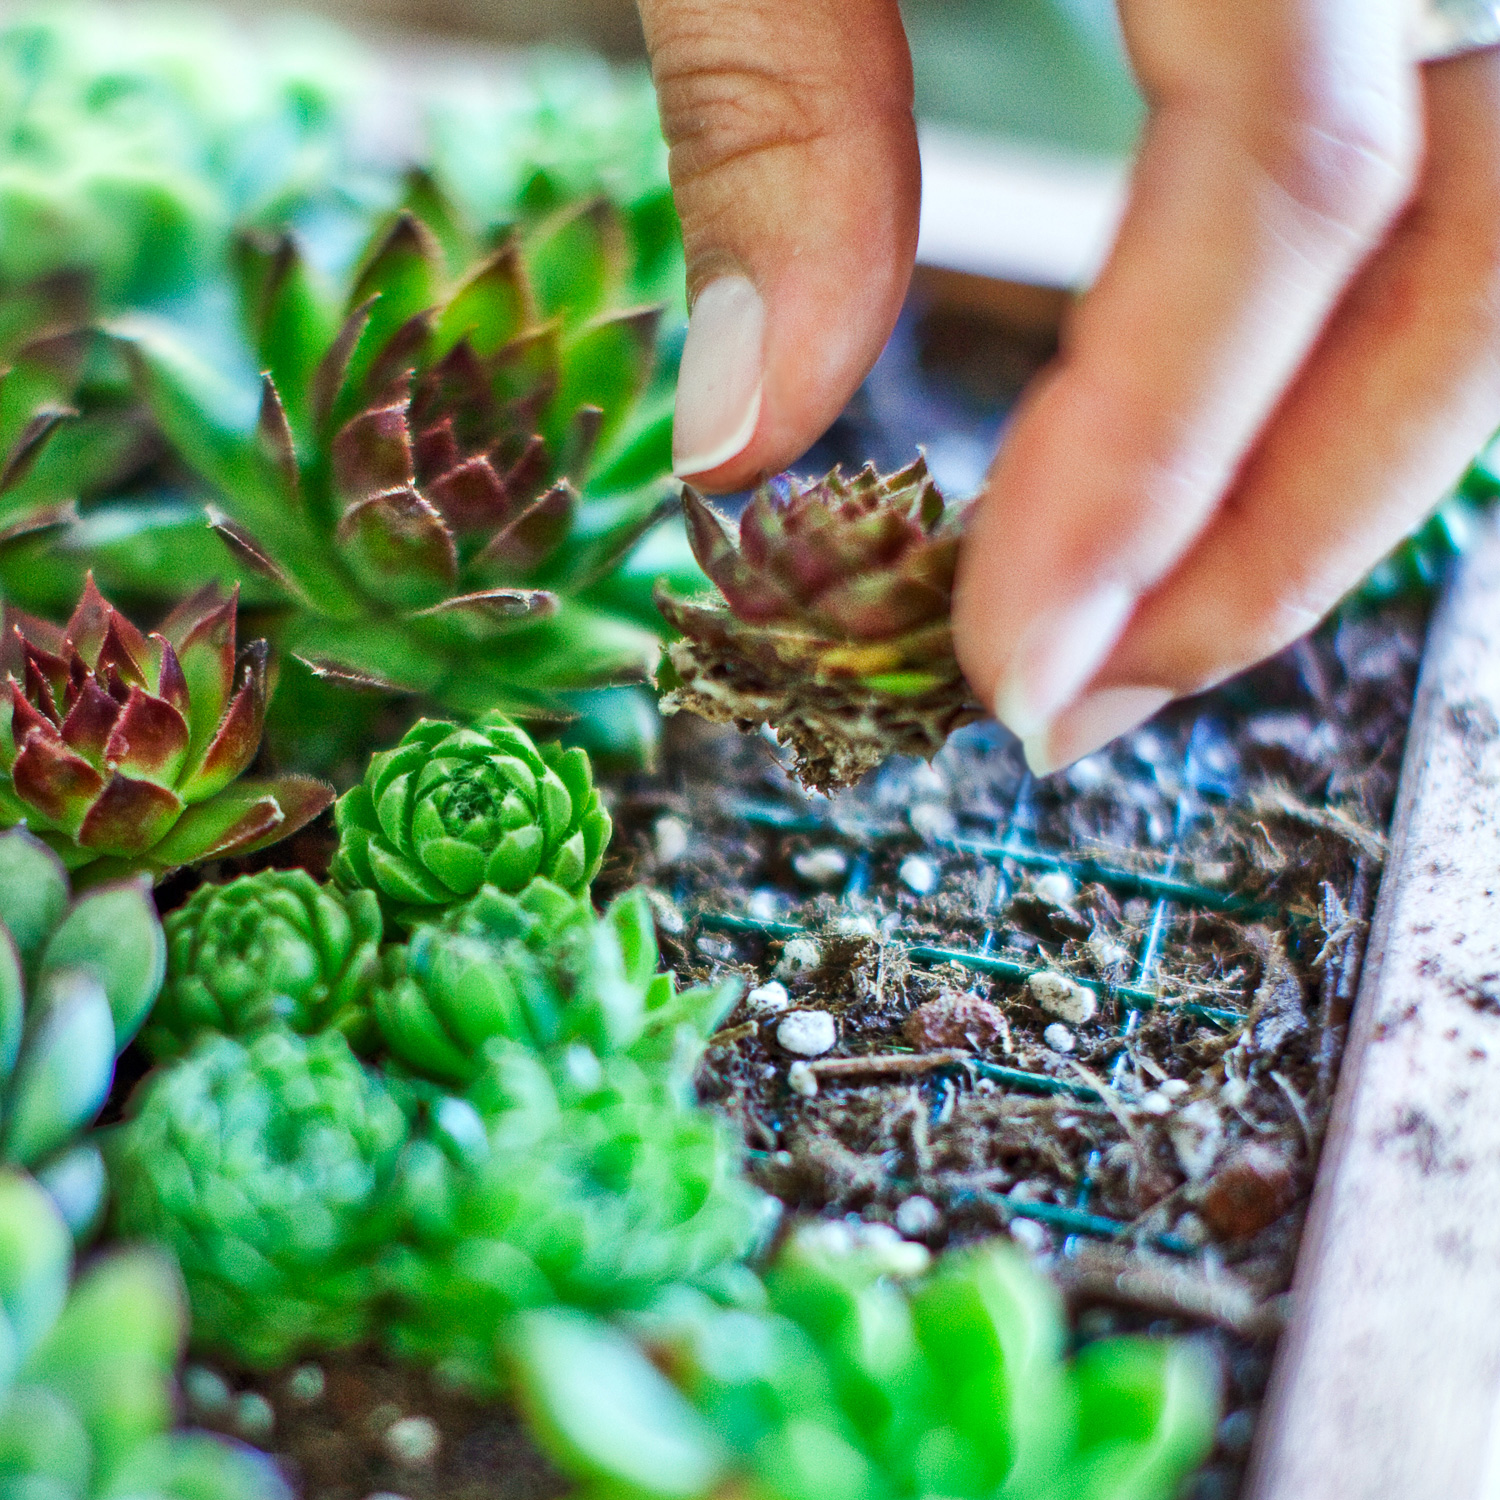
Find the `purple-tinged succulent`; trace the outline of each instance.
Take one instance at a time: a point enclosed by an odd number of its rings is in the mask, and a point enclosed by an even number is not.
[[[891,754],[933,755],[956,728],[983,716],[954,658],[949,613],[962,521],[961,507],[948,504],[919,460],[884,478],[871,465],[849,480],[838,470],[812,483],[786,477],[758,490],[735,531],[689,487],[683,492],[691,542],[697,559],[721,596],[687,601],[658,588],[658,607],[685,638],[670,649],[678,683],[662,704],[667,712],[682,708],[747,730],[768,722],[793,749],[800,778],[821,790],[850,784]]]
[[[294,832],[331,803],[333,789],[308,777],[241,778],[258,751],[268,696],[268,649],[262,640],[236,650],[236,599],[211,586],[184,602],[155,633],[144,635],[98,593],[91,575],[73,617],[62,627],[7,609],[0,656],[0,827],[26,825],[86,884],[143,870],[158,877],[186,863],[259,849]]]

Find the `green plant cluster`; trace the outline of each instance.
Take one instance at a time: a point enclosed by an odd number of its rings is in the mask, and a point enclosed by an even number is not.
[[[727,1309],[678,1293],[638,1322],[635,1343],[616,1329],[553,1309],[525,1314],[512,1329],[508,1350],[527,1409],[588,1496],[682,1497],[745,1493],[769,1500],[1083,1500],[1168,1500],[1212,1445],[1217,1406],[1207,1356],[1187,1343],[1126,1337],[1099,1341],[1064,1359],[1064,1321],[1057,1294],[1011,1247],[992,1245],[948,1253],[929,1266],[928,1254],[884,1226],[810,1225],[792,1237],[766,1275],[763,1307]]]
[[[374,757],[366,782],[349,793],[335,869],[346,888],[319,885],[303,872],[267,871],[200,891],[168,919],[168,983],[145,1042],[165,1062],[149,1077],[113,1150],[117,1229],[171,1245],[188,1280],[198,1341],[251,1363],[274,1367],[304,1350],[347,1347],[379,1331],[396,1350],[474,1386],[496,1383],[496,1334],[518,1307],[556,1303],[607,1310],[644,1304],[665,1284],[700,1282],[745,1253],[767,1225],[767,1201],[745,1183],[728,1129],[693,1102],[690,1076],[707,1037],[738,996],[737,984],[681,992],[660,968],[650,907],[637,891],[597,917],[587,895],[609,831],[584,752],[538,749],[522,730],[493,715],[476,732],[424,721],[396,751]],[[390,862],[420,855],[449,882],[397,907],[414,931],[379,950]],[[431,846],[444,839],[475,859],[471,879],[452,849],[441,859]],[[402,843],[382,857],[372,838]],[[543,864],[571,888],[534,874]]]
[[[0,1488],[7,1494],[53,1500],[284,1500],[289,1492],[268,1460],[213,1436],[168,1431],[173,1411],[172,1376],[184,1330],[184,1311],[174,1270],[167,1258],[145,1250],[115,1251],[94,1260],[71,1286],[72,1241],[49,1198],[24,1175],[0,1169]]]

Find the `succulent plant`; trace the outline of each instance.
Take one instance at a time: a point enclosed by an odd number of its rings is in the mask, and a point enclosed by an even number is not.
[[[962,517],[938,492],[921,458],[905,469],[883,478],[869,465],[850,481],[838,470],[813,483],[786,477],[758,489],[735,531],[688,486],[684,498],[693,550],[720,595],[691,601],[660,588],[657,599],[665,616],[686,638],[670,648],[677,683],[661,704],[666,713],[682,708],[747,729],[769,722],[794,752],[800,779],[822,790],[851,784],[892,753],[932,756],[955,728],[983,716],[953,656],[949,614]]]
[[[117,1232],[160,1241],[176,1256],[188,1287],[195,1343],[259,1367],[279,1367],[303,1349],[335,1349],[354,1345],[370,1334],[377,1287],[374,1261],[396,1225],[391,1186],[407,1131],[406,1116],[379,1078],[367,1073],[336,1031],[306,1040],[278,1027],[245,1041],[212,1035],[149,1077],[131,1115],[110,1146]]]
[[[27,825],[77,877],[93,882],[140,870],[160,875],[189,862],[262,848],[297,830],[330,804],[332,789],[308,777],[241,778],[258,749],[268,693],[268,656],[264,641],[235,651],[236,600],[211,588],[189,599],[164,622],[160,632],[145,636],[97,592],[91,576],[72,618],[61,627],[7,610],[0,662],[9,674],[0,699],[0,826]]]
[[[739,995],[737,981],[678,992],[671,973],[660,973],[651,911],[642,891],[626,892],[600,920],[588,904],[544,880],[536,880],[515,898],[490,886],[441,924],[421,926],[406,947],[387,950],[387,977],[375,995],[375,1012],[388,1053],[412,1072],[447,1085],[466,1086],[487,1072],[487,1045],[498,1039],[551,1055],[577,1042],[599,1057],[628,1053],[664,1077],[673,1070],[689,1078],[700,1048]]]
[[[635,403],[649,376],[657,316],[655,309],[615,310],[622,231],[607,204],[587,203],[488,253],[472,247],[430,188],[375,243],[341,298],[326,297],[292,241],[245,242],[241,258],[244,309],[255,358],[265,373],[258,425],[242,427],[219,411],[222,384],[154,325],[120,325],[141,371],[143,388],[163,430],[210,489],[209,517],[248,579],[278,605],[277,641],[327,685],[415,694],[464,719],[495,709],[545,718],[568,713],[568,693],[650,676],[659,653],[658,635],[594,596],[673,503],[660,485],[669,464],[669,418],[634,422]]]
[[[161,988],[166,945],[150,894],[139,881],[99,888],[78,900],[71,899],[67,875],[55,854],[24,830],[0,834],[0,1163],[34,1172],[53,1195],[75,1233],[81,1236],[93,1226],[102,1204],[104,1168],[95,1145],[79,1138],[107,1099],[117,1057],[136,1033]]]
[[[0,1366],[0,1488],[9,1494],[70,1500],[286,1500],[288,1492],[268,1459],[207,1435],[171,1432],[173,1370],[182,1339],[184,1318],[179,1283],[165,1258],[145,1250],[116,1251],[94,1260],[71,1287],[72,1242],[51,1201],[24,1175],[0,1170],[0,1336],[7,1354]]]
[[[230,224],[284,220],[309,203],[326,203],[349,172],[344,115],[360,69],[353,46],[307,27],[272,26],[254,38],[204,15],[136,13],[126,19],[107,6],[50,2],[8,9],[0,30],[0,134],[7,144],[0,166],[0,277],[23,282],[62,271],[88,270],[105,309],[177,296],[218,271]]]
[[[942,1495],[958,1500],[1168,1500],[1211,1447],[1216,1418],[1214,1380],[1206,1357],[1190,1343],[1132,1338],[1103,1339],[1063,1362],[1064,1324],[1054,1291],[1007,1246],[989,1245],[945,1254],[929,1272],[926,1252],[884,1228],[836,1223],[795,1234],[767,1275],[768,1311],[727,1310],[677,1294],[648,1313],[639,1326],[653,1359],[617,1328],[558,1309],[527,1310],[508,1325],[508,1345],[523,1400],[555,1455],[582,1482],[579,1495],[696,1496],[744,1492],[768,1500],[821,1500],[830,1495],[896,1500]]]
[[[467,729],[444,721],[420,720],[393,750],[373,755],[363,781],[341,797],[335,812],[341,841],[331,872],[345,889],[375,889],[392,921],[407,925],[437,918],[487,883],[514,893],[540,875],[575,895],[586,891],[600,867],[613,827],[593,782],[587,752],[548,744],[540,747],[504,715],[492,712]]]
[[[411,1148],[403,1181],[409,1235],[384,1260],[384,1278],[394,1302],[386,1324],[389,1343],[399,1357],[432,1365],[446,1381],[482,1389],[498,1383],[497,1340],[520,1309],[559,1304],[605,1312],[647,1303],[672,1284],[715,1280],[758,1244],[774,1221],[774,1204],[743,1179],[740,1146],[724,1122],[663,1086],[657,1072],[619,1055],[602,1057],[579,1041],[547,1060],[515,1042],[490,1044],[488,1071],[464,1100],[446,1099],[433,1113],[435,1126]]]
[[[359,1051],[374,1032],[370,993],[379,974],[383,923],[376,895],[364,889],[347,893],[316,883],[304,869],[261,871],[223,885],[203,885],[165,919],[168,952],[167,981],[142,1041],[158,1059],[178,1055],[206,1031],[241,1037],[278,1024],[302,1034],[337,1030]]]

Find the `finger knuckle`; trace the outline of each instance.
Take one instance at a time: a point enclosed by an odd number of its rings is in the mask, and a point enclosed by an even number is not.
[[[802,147],[839,132],[850,120],[848,89],[829,73],[828,60],[815,54],[790,57],[771,39],[743,29],[732,38],[713,26],[696,26],[688,16],[670,34],[655,38],[653,72],[671,156],[671,174],[678,188],[744,159],[785,148]],[[880,111],[882,100],[865,101],[872,113]]]
[[[1419,135],[1401,103],[1374,90],[1341,99],[1325,93],[1295,98],[1272,113],[1271,123],[1259,132],[1253,149],[1263,173],[1299,214],[1356,238],[1369,239],[1381,232],[1408,199],[1417,181]]]

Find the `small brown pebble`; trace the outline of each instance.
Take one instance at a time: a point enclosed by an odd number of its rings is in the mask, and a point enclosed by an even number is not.
[[[971,995],[949,995],[924,1003],[908,1016],[903,1029],[908,1042],[922,1050],[957,1047],[984,1049],[1008,1037],[1008,1030],[1003,1012],[994,1004]]]
[[[1298,1179],[1292,1163],[1281,1150],[1253,1141],[1232,1151],[1210,1180],[1199,1205],[1199,1214],[1219,1238],[1244,1239],[1267,1227],[1289,1209],[1298,1195]]]

